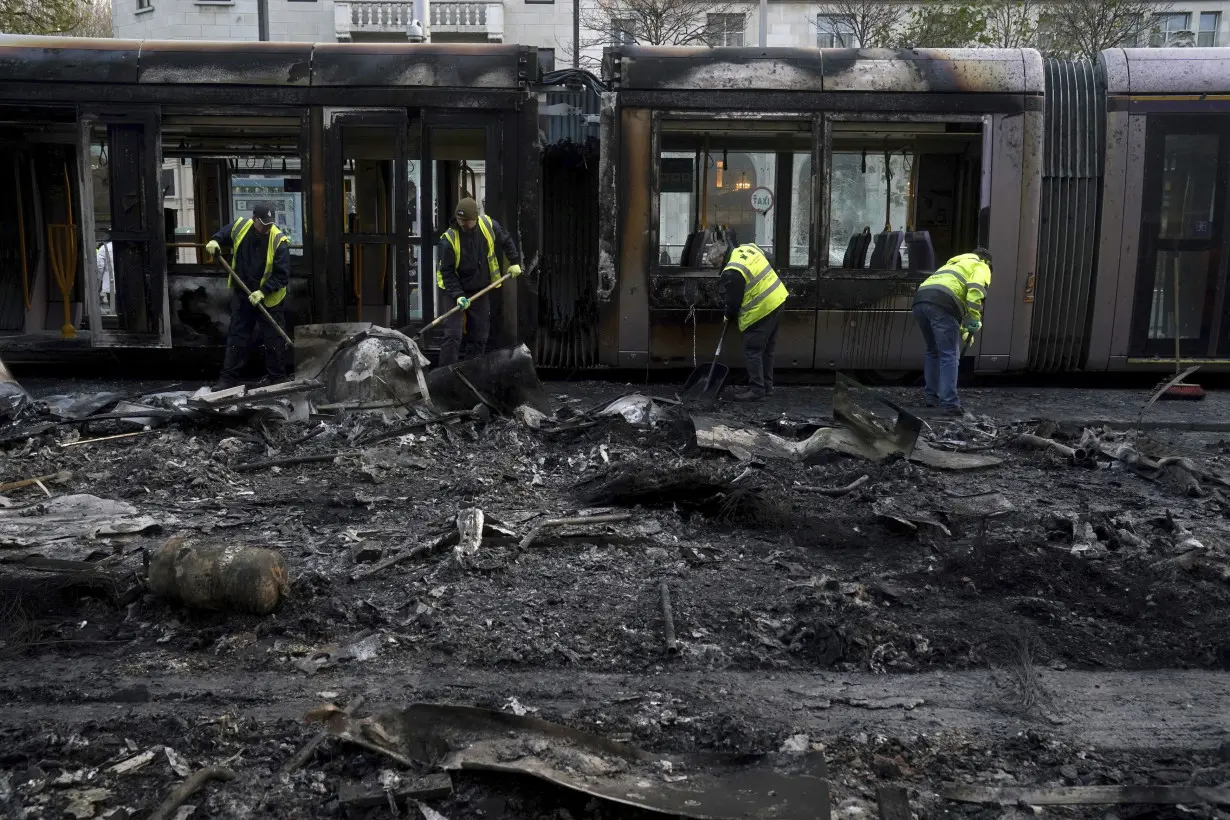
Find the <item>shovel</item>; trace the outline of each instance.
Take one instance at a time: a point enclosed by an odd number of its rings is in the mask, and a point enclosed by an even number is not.
[[[729,367],[718,362],[728,326],[728,321],[724,319],[722,332],[714,354],[713,361],[707,366],[702,364],[693,371],[685,383],[682,394],[683,400],[692,400],[701,399],[712,401],[716,399],[729,373]]]

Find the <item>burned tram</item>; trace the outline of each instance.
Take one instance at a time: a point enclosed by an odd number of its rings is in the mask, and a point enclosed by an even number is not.
[[[838,368],[900,373],[921,367],[921,344],[909,312],[915,285],[951,255],[986,243],[996,268],[982,332],[968,358],[979,372],[1167,370],[1179,359],[1230,369],[1230,323],[1224,320],[1230,283],[1230,52],[1224,49],[1106,50],[1095,64],[1045,61],[1033,50],[855,50],[623,47],[607,50],[601,101],[601,162],[543,147],[537,50],[519,46],[161,42],[0,37],[0,191],[0,358],[59,358],[101,349],[220,347],[226,330],[226,279],[201,252],[209,233],[259,200],[272,200],[294,244],[291,305],[297,322],[367,321],[405,327],[434,317],[433,245],[459,197],[473,195],[514,234],[527,259],[542,251],[539,274],[503,288],[494,307],[501,330],[493,343],[531,342],[542,363],[562,368],[680,369],[714,346],[720,326],[713,252],[726,241],[755,241],[769,252],[791,293],[778,345],[778,367],[808,371]]]
[[[948,258],[984,243],[994,252],[995,274],[979,340],[969,354],[979,372],[1173,369],[1177,332],[1183,360],[1230,366],[1230,323],[1223,320],[1230,281],[1226,192],[1230,184],[1230,50],[1111,50],[1094,64],[1045,61],[1033,50],[850,50],[618,48],[606,54],[607,92],[603,108],[602,225],[598,290],[605,306],[596,334],[600,360],[612,366],[650,368],[691,365],[696,351],[713,350],[720,327],[713,256],[726,241],[755,242],[768,251],[791,293],[777,348],[779,368],[899,371],[921,369],[922,343],[909,312],[916,284]]]
[[[529,258],[537,252],[539,175],[537,99],[529,87],[537,75],[537,50],[513,46],[168,42],[2,37],[0,41],[0,192],[0,355],[9,360],[63,358],[103,348],[222,346],[228,321],[226,277],[202,250],[211,233],[260,201],[275,202],[278,225],[292,237],[291,308],[296,322],[369,321],[399,327],[434,317],[434,243],[461,196],[474,195],[511,232]],[[519,287],[504,287],[500,298],[499,342],[518,341],[533,333],[533,305]]]

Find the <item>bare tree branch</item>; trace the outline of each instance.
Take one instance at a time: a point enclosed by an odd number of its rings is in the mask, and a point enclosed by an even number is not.
[[[896,34],[907,18],[906,7],[900,4],[883,0],[832,0],[820,6],[819,17],[811,23],[819,31],[825,31],[824,25],[832,25],[853,36],[854,43],[844,43],[844,47],[871,48],[881,48],[893,45]]]
[[[1149,0],[1058,0],[1053,3],[1047,3],[1042,12],[1041,22],[1044,29],[1052,35],[1053,46],[1047,50],[1055,56],[1095,61],[1101,51],[1111,48],[1136,45],[1153,30],[1154,15],[1168,12],[1171,7],[1169,3]]]
[[[1040,0],[989,0],[986,4],[986,29],[984,38],[988,46],[999,48],[1023,48],[1036,46],[1038,33],[1038,20],[1043,4]]]
[[[700,0],[589,0],[582,5],[581,14],[582,37],[580,45],[583,50],[622,44],[655,45],[682,45],[701,46],[713,44],[713,33],[709,28],[710,16],[733,15],[745,21],[748,13],[746,7],[735,4]]]

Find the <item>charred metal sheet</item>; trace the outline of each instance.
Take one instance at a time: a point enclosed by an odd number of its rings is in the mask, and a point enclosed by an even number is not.
[[[311,79],[313,45],[309,43],[277,43],[181,41],[175,42],[146,40],[141,45],[138,74],[138,82],[145,84],[179,84],[309,86]]]
[[[1026,84],[1025,51],[1018,49],[926,49],[908,50],[866,49],[822,50],[824,91],[943,93],[1042,93],[1041,84],[1031,90]]]
[[[512,45],[486,44],[457,44],[425,46],[417,44],[382,43],[348,44],[320,44],[315,47],[312,86],[407,86],[497,89],[516,89],[526,87],[536,69],[537,54],[534,49]]]
[[[1181,49],[1122,49],[1130,82],[1126,93],[1134,94],[1230,94],[1230,48],[1185,48]],[[1109,94],[1120,94],[1125,92],[1108,83]],[[1117,75],[1108,81],[1121,81]]]
[[[1040,70],[1027,76],[1026,61],[1037,61],[1037,53],[1018,49],[921,49],[917,50],[851,49],[637,47],[610,48],[605,56],[605,76],[617,90],[781,90],[794,92],[853,91],[925,93],[1042,93]]]
[[[141,41],[125,40],[86,40],[79,38],[0,35],[0,82],[22,81],[100,83],[136,83]]]

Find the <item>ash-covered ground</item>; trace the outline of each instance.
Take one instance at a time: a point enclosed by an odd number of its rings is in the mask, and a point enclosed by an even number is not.
[[[238,779],[206,785],[189,800],[197,817],[387,817],[391,809],[345,807],[338,792],[398,766],[377,753],[331,738],[292,775],[278,771],[318,729],[302,720],[313,707],[365,697],[360,715],[418,702],[456,703],[523,712],[657,752],[772,752],[801,733],[827,760],[834,817],[875,817],[878,786],[904,784],[916,815],[1021,816],[1030,810],[949,802],[943,784],[1227,786],[1230,776],[1230,532],[1226,520],[1227,433],[1189,431],[1227,417],[1230,397],[1214,393],[1203,403],[1156,405],[1140,416],[1144,392],[999,389],[966,393],[971,418],[932,421],[924,436],[935,448],[999,457],[1001,465],[973,471],[941,471],[893,456],[878,463],[825,451],[803,462],[753,457],[750,461],[698,446],[689,415],[665,402],[654,425],[604,418],[578,429],[531,429],[513,419],[431,426],[364,447],[391,423],[368,415],[302,423],[171,422],[141,436],[77,443],[139,429],[123,420],[64,425],[0,445],[0,483],[70,472],[43,485],[53,497],[80,493],[129,504],[154,523],[134,534],[76,533],[39,550],[141,574],[144,555],[178,533],[209,543],[278,549],[291,573],[290,596],[274,616],[188,610],[144,591],[129,597],[63,573],[0,566],[0,691],[9,707],[0,723],[0,806],[12,817],[146,817],[190,769],[226,764]],[[454,795],[429,802],[446,817],[640,817],[636,810],[518,777],[456,774]],[[799,441],[831,420],[828,389],[787,387],[759,406],[722,404],[709,415]],[[511,534],[489,537],[463,566],[448,545],[352,581],[373,563],[452,531],[458,512],[475,508]],[[547,391],[574,418],[638,388],[609,383],[555,383]],[[1050,817],[1226,817],[1199,803],[1176,807],[1047,807]],[[630,512],[627,522],[550,529],[524,549],[520,539],[545,518]],[[1084,463],[1020,444],[1021,433],[1038,433],[1071,447],[1097,440],[1097,455]],[[111,389],[139,396],[158,386],[25,381],[34,396]],[[7,492],[9,517],[37,518],[47,495],[37,484]],[[235,468],[263,460],[334,453],[335,460],[250,470]],[[669,587],[678,652],[667,652],[660,588]],[[168,747],[131,772],[114,766],[156,747]],[[32,549],[0,544],[0,559],[16,561]],[[1113,456],[1127,446],[1156,470]]]

